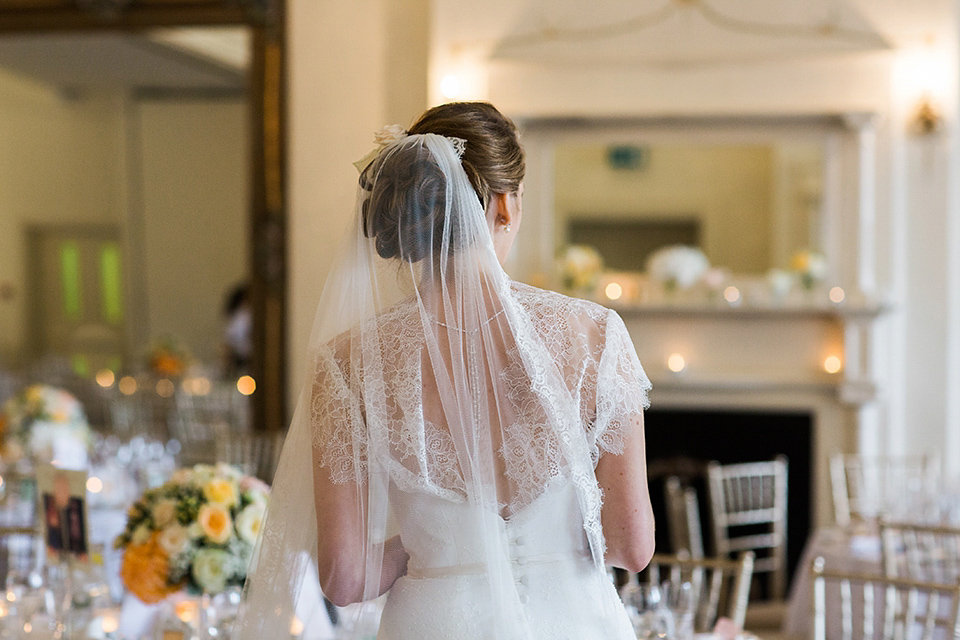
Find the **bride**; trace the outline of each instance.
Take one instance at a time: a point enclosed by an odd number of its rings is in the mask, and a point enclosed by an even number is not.
[[[315,562],[324,594],[338,606],[362,601],[355,619],[341,622],[349,637],[385,640],[476,639],[631,639],[635,637],[604,565],[640,571],[653,553],[653,520],[647,486],[642,416],[650,386],[620,316],[598,305],[510,281],[501,266],[521,225],[524,158],[514,124],[488,103],[451,103],[428,110],[407,132],[393,126],[378,134],[378,148],[361,161],[356,220],[323,292],[310,347],[312,367],[287,438],[237,632],[242,639],[288,635],[303,572]],[[381,616],[373,601],[387,592]]]

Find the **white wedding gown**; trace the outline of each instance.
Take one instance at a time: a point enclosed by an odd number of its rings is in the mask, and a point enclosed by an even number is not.
[[[622,607],[612,608],[606,605],[617,598],[610,577],[597,571],[587,546],[573,485],[565,479],[557,479],[537,500],[506,520],[493,513],[488,514],[505,532],[506,547],[502,550],[504,567],[502,589],[516,600],[517,612],[533,637],[554,640],[634,640],[635,636]],[[397,498],[398,507],[405,513],[400,532],[410,558],[407,575],[395,583],[388,596],[377,640],[463,640],[484,638],[496,613],[489,606],[489,590],[475,530],[467,527],[468,509],[433,496],[408,494]],[[618,635],[610,636],[609,628],[616,628]]]
[[[570,464],[559,441],[563,436],[538,427],[523,376],[508,395],[515,411],[500,410],[500,415],[510,415],[499,451],[514,489],[504,512],[476,506],[461,477],[449,431],[430,420],[431,410],[423,395],[423,338],[417,306],[401,304],[376,319],[384,339],[385,396],[395,402],[384,425],[359,418],[364,412],[345,382],[350,379],[349,360],[333,347],[322,352],[317,362],[318,377],[326,382],[313,401],[315,447],[335,482],[354,480],[366,465],[367,442],[389,442],[390,458],[382,462],[389,475],[389,509],[409,558],[407,574],[391,586],[382,616],[378,640],[475,640],[492,637],[496,619],[510,618],[510,637],[550,640],[633,640],[635,636],[609,575],[592,559],[579,486],[600,497],[592,467],[604,452],[619,453],[632,417],[646,407],[649,385],[624,325],[614,312],[589,302],[513,283],[509,290],[551,356],[550,367],[558,366],[568,391],[580,406],[580,420],[571,422],[585,440],[583,465]],[[498,541],[499,549],[484,548],[483,534]],[[510,368],[498,373],[509,382]]]

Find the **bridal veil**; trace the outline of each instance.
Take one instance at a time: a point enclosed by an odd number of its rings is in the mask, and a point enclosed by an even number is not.
[[[565,477],[574,484],[586,540],[597,571],[603,572],[604,545],[600,515],[602,496],[592,470],[602,450],[616,451],[622,433],[645,403],[648,384],[620,320],[612,311],[604,333],[591,322],[578,329],[576,317],[545,317],[524,304],[497,260],[487,208],[490,194],[479,194],[460,161],[466,140],[429,133],[410,135],[394,130],[360,172],[356,216],[322,294],[309,347],[311,372],[304,384],[276,474],[271,500],[234,637],[253,639],[289,637],[301,582],[317,551],[317,516],[313,493],[313,474],[324,473],[335,484],[353,489],[363,567],[363,600],[372,602],[380,592],[384,541],[395,534],[394,492],[424,493],[454,504],[467,505],[480,545],[481,571],[488,576],[485,598],[497,613],[488,636],[499,639],[531,637],[520,616],[517,592],[504,586],[505,522],[536,501],[553,478]],[[356,639],[376,636],[375,610],[371,604],[347,623]],[[572,349],[563,336],[584,332],[583,345]],[[548,338],[537,327],[565,326]],[[344,514],[320,513],[319,518],[339,518]],[[603,606],[620,607],[614,596]]]

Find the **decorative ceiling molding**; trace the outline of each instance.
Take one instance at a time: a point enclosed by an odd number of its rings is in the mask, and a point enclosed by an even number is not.
[[[850,0],[829,0],[813,3],[790,0],[642,0],[636,3],[607,3],[598,6],[583,4],[559,4],[548,14],[543,7],[530,7],[518,17],[518,26],[496,39],[489,49],[492,60],[537,62],[634,63],[656,65],[693,65],[890,49],[892,43],[875,29]]]

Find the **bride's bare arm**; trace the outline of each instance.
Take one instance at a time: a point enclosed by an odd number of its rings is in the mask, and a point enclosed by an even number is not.
[[[634,572],[642,570],[649,562],[654,552],[654,521],[647,482],[643,421],[642,413],[638,412],[630,418],[637,422],[626,430],[623,452],[618,455],[606,453],[600,458],[596,468],[596,477],[604,495],[604,502],[601,515],[603,530],[607,546],[605,563]]]
[[[318,570],[321,587],[326,597],[338,607],[363,600],[365,570],[364,561],[364,534],[361,515],[361,488],[355,482],[336,483],[332,482],[326,469],[321,467],[315,459],[314,470],[314,488],[318,533]],[[383,552],[379,594],[386,593],[398,578],[406,574],[408,556],[399,537],[395,535],[378,548]]]

